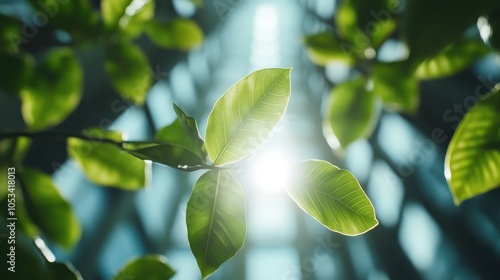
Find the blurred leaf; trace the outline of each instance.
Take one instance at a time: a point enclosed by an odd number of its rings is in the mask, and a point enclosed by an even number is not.
[[[33,221],[48,238],[53,241],[68,249],[70,248],[79,240],[81,232],[80,226],[75,216],[72,211],[70,204],[61,196],[57,188],[52,181],[51,177],[44,173],[28,168],[23,170],[22,174],[17,175],[22,177],[21,185],[28,212]]]
[[[491,29],[491,34],[488,40],[488,43],[498,52],[500,52],[500,11],[496,11],[488,15],[488,24],[490,25]]]
[[[414,76],[409,74],[409,70],[405,69],[403,64],[400,62],[393,62],[391,63],[378,63],[374,66],[372,75],[373,81],[373,90],[375,94],[381,97],[386,108],[407,113],[413,113],[417,110],[419,103],[419,99],[418,82]]]
[[[0,53],[14,54],[19,52],[19,45],[25,41],[21,33],[21,22],[17,19],[1,14],[0,15]],[[3,65],[8,65],[12,66],[14,65],[6,63]],[[5,69],[1,69],[2,75]],[[3,54],[1,61],[4,62]],[[1,75],[0,78],[4,78]]]
[[[29,81],[32,75],[34,66],[34,62],[32,56],[28,54],[20,55],[13,55],[2,53],[0,53],[0,59],[4,66],[0,68],[0,87],[9,93],[18,96],[23,86],[25,86]]]
[[[131,37],[136,37],[142,33],[145,24],[154,17],[155,2],[151,0],[101,0],[101,10],[104,24],[108,30],[112,31],[119,30]]]
[[[500,186],[500,149],[492,149],[488,147],[491,143],[500,143],[500,94],[498,89],[495,89],[489,97],[481,101],[469,111],[459,125],[452,138],[447,151],[445,162],[445,173],[449,186],[454,198],[455,204],[460,204],[465,200],[491,190]]]
[[[324,161],[312,160],[293,164],[291,168],[293,177],[290,180],[286,188],[287,192],[302,209],[330,230],[346,235],[357,235],[362,234],[372,229],[378,224],[373,206],[354,176],[346,170],[342,170]]]
[[[287,107],[290,94],[290,76],[291,68],[270,68],[256,71],[248,75],[231,87],[216,103],[208,118],[206,134],[206,147],[211,161],[217,165],[222,165],[235,162],[247,156],[256,150],[267,138],[284,114]]]
[[[433,57],[424,60],[418,67],[415,73],[416,77],[420,79],[429,79],[445,77],[456,73],[463,69],[478,59],[484,56],[490,52],[489,48],[480,40],[463,40],[455,44],[450,45]]]
[[[179,168],[183,166],[195,166],[204,164],[200,157],[187,148],[181,145],[173,143],[169,143],[161,141],[151,141],[147,142],[125,142],[123,146],[128,153],[138,158],[146,160],[150,160],[154,162],[167,165],[175,168]]]
[[[337,42],[333,35],[325,32],[306,36],[304,39],[305,45],[306,43],[309,58],[316,64],[322,66],[326,66],[330,61],[340,60],[346,63],[351,64],[354,62],[354,58],[348,55],[340,46],[339,42]]]
[[[344,49],[354,50],[357,56],[364,56],[364,50],[369,47],[377,50],[389,35],[390,36],[396,27],[396,23],[394,19],[395,15],[390,7],[395,5],[394,1],[388,0],[374,0],[370,1],[356,0],[343,0],[340,4],[335,17],[336,26],[339,33],[350,45],[344,47]]]
[[[146,171],[146,166],[143,160],[138,159],[124,151],[114,144],[104,142],[95,142],[84,140],[77,138],[68,138],[68,153],[79,165],[83,170],[89,180],[98,185],[120,188],[124,190],[137,190],[143,188],[146,183],[146,179],[145,175]],[[103,139],[113,139],[117,132],[106,132]]]
[[[98,29],[99,17],[97,13],[93,11],[90,0],[73,0],[69,1],[53,0],[29,0],[33,7],[37,10],[36,14],[45,16],[47,23],[59,29],[62,29],[67,31],[77,40],[84,38],[83,36],[95,34]]]
[[[202,278],[205,279],[218,269],[223,263],[234,256],[243,245],[246,233],[245,198],[243,191],[238,182],[228,171],[208,171],[199,178],[195,185],[187,205],[186,219],[188,231],[188,237],[191,249],[196,259],[202,275]]]
[[[146,33],[155,44],[161,47],[187,51],[195,48],[201,45],[204,40],[203,32],[196,22],[189,19],[174,19],[174,20],[167,22],[152,21],[147,24],[146,29]]]
[[[160,255],[150,255],[143,257],[134,259],[130,261],[125,265],[121,269],[113,278],[113,280],[139,279],[142,280],[166,280],[170,279],[176,273],[170,266],[167,261],[166,258]]]
[[[459,40],[466,29],[476,23],[478,17],[493,9],[497,4],[489,0],[465,1],[458,3],[453,0],[443,0],[439,1],[427,0],[420,0],[418,1],[408,1],[405,15],[403,17],[403,28],[402,32],[410,49],[410,62],[418,65],[424,59],[434,56],[445,47]]]
[[[52,274],[53,280],[83,280],[83,277],[81,275],[71,264],[67,263],[47,262],[48,268]]]
[[[377,115],[377,100],[376,96],[373,92],[366,89],[365,78],[361,77],[356,79],[345,82],[333,88],[328,104],[328,107],[324,122],[328,130],[332,131],[334,135],[344,149],[351,143],[360,138],[369,136],[373,130]]]
[[[148,60],[140,48],[127,41],[120,42],[108,45],[105,63],[105,70],[113,85],[120,95],[138,105],[143,105],[145,101],[147,93],[151,86],[152,82],[152,70],[150,69]]]
[[[22,114],[25,121],[31,130],[38,130],[58,124],[66,118],[76,108],[80,101],[82,93],[82,88],[83,72],[78,61],[69,48],[59,48],[53,49],[43,57],[42,61],[36,65],[35,74],[31,81],[26,87],[21,90],[22,110]]]

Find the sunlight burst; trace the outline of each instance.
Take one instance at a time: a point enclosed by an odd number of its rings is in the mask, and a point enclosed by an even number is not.
[[[288,175],[288,163],[283,156],[277,153],[269,153],[261,156],[256,160],[253,166],[252,176],[256,187],[263,191],[272,193],[281,192],[287,182]]]

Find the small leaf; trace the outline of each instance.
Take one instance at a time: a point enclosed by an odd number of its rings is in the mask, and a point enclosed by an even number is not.
[[[386,108],[407,113],[413,113],[417,110],[419,103],[418,81],[412,75],[408,74],[408,70],[404,69],[402,62],[393,62],[391,63],[377,63],[374,67],[372,76],[373,80],[373,90],[375,94],[381,97]]]
[[[143,160],[138,159],[122,150],[116,145],[102,141],[102,142],[84,140],[77,138],[68,138],[68,153],[78,164],[83,170],[89,180],[98,185],[120,188],[124,190],[137,190],[143,188],[146,183],[146,166]],[[111,139],[116,138],[116,133],[107,132],[103,134],[103,139]]]
[[[58,48],[50,51],[36,67],[31,83],[21,90],[22,108],[22,113],[23,117],[30,129],[37,130],[58,124],[62,121],[76,108],[80,101],[82,93],[82,87],[83,73],[80,64],[69,48]]]
[[[338,168],[325,161],[312,160],[293,164],[291,168],[293,177],[286,189],[288,193],[292,198],[305,212],[313,217],[330,230],[346,235],[358,235],[366,232],[374,228],[378,223],[372,203],[366,195],[356,179],[350,172]]]
[[[333,61],[340,60],[349,64],[353,63],[354,58],[348,55],[340,46],[339,42],[336,41],[332,34],[324,32],[316,34],[312,35],[309,35],[304,38],[304,42],[307,47],[307,53],[310,59],[316,64],[322,66],[326,66],[329,62]]]
[[[128,262],[112,279],[114,280],[138,279],[143,280],[167,280],[174,276],[175,272],[170,266],[167,261],[166,258],[160,255],[150,255],[139,258],[136,258]]]
[[[450,142],[447,152],[445,162],[445,172],[447,180],[456,205],[461,203],[465,200],[486,192],[495,188],[500,187],[500,150],[487,147],[492,143],[496,143],[500,142],[500,132],[499,128],[500,120],[500,94],[498,88],[491,93],[489,97],[481,101],[469,111],[459,125]]]
[[[150,68],[148,60],[140,48],[127,41],[123,41],[108,45],[106,55],[106,59],[104,64],[105,70],[113,85],[120,95],[138,105],[143,105],[145,101],[147,93],[152,83],[152,71]]]
[[[154,1],[150,0],[103,0],[101,3],[101,10],[104,24],[108,30],[113,31],[118,30],[133,38],[141,34],[143,30],[145,23],[151,20],[154,15]]]
[[[434,57],[426,59],[419,65],[415,73],[416,77],[420,79],[431,79],[444,77],[455,74],[469,65],[478,59],[484,56],[490,52],[489,48],[480,40],[463,40],[455,44],[448,46]]]
[[[63,198],[49,176],[41,172],[31,169],[24,169],[22,175],[21,185],[28,212],[33,221],[48,238],[66,248],[70,248],[79,240],[81,232],[80,226],[75,216],[72,211],[70,204]]]
[[[125,142],[123,146],[128,153],[138,158],[146,160],[150,160],[154,162],[167,165],[176,168],[180,168],[186,166],[195,166],[204,164],[200,157],[187,148],[182,145],[160,141],[151,141],[147,142]]]
[[[256,71],[245,77],[230,88],[216,103],[208,118],[206,134],[206,147],[211,161],[218,165],[222,165],[238,161],[255,151],[267,138],[284,114],[287,107],[290,94],[290,68],[271,68]]]
[[[185,51],[193,49],[201,45],[204,40],[203,32],[196,22],[189,19],[176,19],[168,22],[151,21],[146,27],[146,33],[155,44],[161,47],[165,48],[183,50]]]
[[[179,107],[174,103],[174,109],[185,131],[186,131],[190,138],[195,144],[196,148],[196,152],[205,162],[207,155],[204,142],[199,133],[198,126],[196,121],[193,117],[189,116]]]
[[[360,138],[369,136],[373,130],[376,118],[378,114],[377,110],[377,100],[373,91],[366,90],[365,79],[361,77],[354,80],[351,80],[334,87],[331,93],[325,120],[326,131],[331,131],[338,140],[342,147],[345,148],[351,143]]]
[[[218,269],[223,263],[234,256],[243,245],[246,233],[245,200],[244,194],[237,180],[228,171],[208,171],[200,177],[195,186],[187,205],[186,219],[188,231],[188,237],[192,252],[196,258],[199,267],[202,274],[202,278],[205,279]]]

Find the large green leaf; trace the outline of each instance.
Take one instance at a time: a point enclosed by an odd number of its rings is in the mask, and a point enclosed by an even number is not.
[[[24,169],[22,175],[21,185],[28,212],[33,221],[48,238],[66,248],[73,246],[79,239],[81,232],[80,226],[75,216],[72,211],[70,204],[63,198],[49,176],[41,172],[31,169]]]
[[[189,166],[195,166],[205,164],[200,157],[189,149],[184,146],[179,144],[160,141],[150,141],[148,142],[125,142],[123,145],[124,149],[130,154],[138,158],[146,160],[150,160],[154,162],[167,165],[176,168],[183,168]]]
[[[380,96],[386,108],[409,113],[413,113],[417,110],[419,103],[418,81],[414,76],[409,73],[409,70],[404,68],[404,65],[400,62],[395,62],[391,63],[378,63],[374,66],[372,75],[373,81],[373,90],[376,95]]]
[[[189,19],[177,19],[167,22],[152,21],[147,24],[146,29],[146,33],[154,43],[161,47],[166,48],[182,50],[190,50],[199,46],[204,42],[204,36],[202,30],[197,24],[197,23]]]
[[[458,5],[455,0],[443,0],[439,1],[427,0],[420,0],[418,1],[408,1],[407,7],[403,19],[403,28],[402,32],[410,49],[410,59],[411,63],[420,63],[423,59],[434,56],[445,47],[450,44],[459,40],[466,29],[476,23],[478,17],[492,10],[498,4],[490,0],[464,1]]]
[[[377,100],[376,96],[373,92],[366,89],[366,82],[365,78],[361,77],[356,79],[345,82],[333,88],[328,104],[328,107],[324,122],[326,132],[333,132],[333,134],[338,140],[341,146],[345,148],[351,143],[359,138],[369,136],[373,129],[377,115]]]
[[[447,47],[435,56],[424,60],[418,67],[415,73],[416,77],[420,79],[427,79],[440,78],[454,74],[463,69],[476,60],[482,57],[490,52],[490,50],[481,40],[468,39],[470,40],[463,40]]]
[[[313,160],[296,163],[291,166],[292,175],[286,188],[287,192],[298,205],[306,212],[330,230],[346,235],[358,235],[366,232],[378,225],[373,206],[356,179],[349,171],[340,169],[325,161]]]
[[[230,88],[216,103],[208,118],[206,134],[206,147],[211,161],[217,165],[222,165],[238,161],[255,151],[267,138],[274,127],[283,116],[287,107],[290,94],[290,76],[291,68],[271,68],[256,71],[245,77]]]
[[[348,55],[341,47],[340,43],[336,40],[332,34],[325,32],[316,34],[312,35],[309,35],[304,38],[304,42],[307,47],[308,55],[311,60],[316,64],[322,66],[326,66],[329,62],[338,60],[343,61],[349,64],[354,63],[354,57]]]
[[[146,280],[166,280],[170,279],[174,276],[175,272],[170,266],[167,261],[165,257],[160,255],[150,255],[139,258],[133,259],[123,266],[121,270],[113,277],[113,280],[137,279]]]
[[[459,125],[449,144],[445,161],[445,172],[447,180],[455,202],[457,205],[467,199],[478,195],[500,186],[500,149],[496,149],[491,147],[500,144],[500,94],[498,90],[495,90],[490,97],[481,101],[469,111]]]
[[[82,93],[82,77],[83,73],[80,64],[69,48],[58,48],[50,51],[35,68],[36,75],[33,75],[31,82],[25,88],[21,90],[22,108],[22,114],[25,121],[28,125],[30,129],[37,130],[58,124],[68,116],[78,106]]]
[[[228,171],[209,171],[200,177],[195,186],[187,205],[186,219],[188,231],[188,237],[192,251],[196,259],[204,279],[217,270],[219,266],[229,259],[233,257],[243,245],[246,233],[245,200],[244,194],[237,180]]]
[[[104,24],[108,30],[112,31],[119,30],[129,36],[134,37],[138,36],[143,30],[145,23],[151,20],[154,15],[154,1],[150,0],[101,0],[101,10]]]
[[[122,150],[115,144],[105,142],[89,141],[77,138],[68,138],[68,153],[78,164],[83,170],[89,180],[96,184],[106,186],[120,188],[126,190],[135,190],[143,188],[146,183],[146,166],[144,161],[133,156]],[[117,136],[116,133],[105,132],[102,139],[111,139],[116,140]]]
[[[147,93],[153,81],[148,60],[140,48],[127,41],[120,41],[120,42],[109,44],[106,53],[106,59],[104,64],[106,72],[111,81],[112,84],[119,94],[138,105],[143,105],[145,101]]]

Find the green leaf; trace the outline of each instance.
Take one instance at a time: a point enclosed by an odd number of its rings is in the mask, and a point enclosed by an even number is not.
[[[189,137],[194,143],[196,147],[196,151],[199,156],[205,161],[207,157],[207,153],[206,151],[204,142],[200,135],[198,127],[196,120],[192,117],[187,115],[183,110],[174,103],[174,109],[184,129],[188,133]]]
[[[118,30],[133,38],[141,34],[146,23],[152,19],[154,15],[154,1],[150,0],[103,0],[101,3],[101,9],[104,25],[110,31]]]
[[[124,190],[137,190],[143,188],[146,183],[146,166],[144,161],[137,158],[120,149],[117,145],[105,142],[89,141],[77,138],[68,138],[68,153],[79,165],[89,180],[98,185],[120,188]],[[112,133],[109,132],[103,133],[103,139],[116,139],[116,132]]]
[[[80,101],[82,93],[82,88],[83,72],[78,61],[69,48],[57,48],[50,51],[36,67],[31,83],[21,90],[22,110],[22,114],[25,121],[31,130],[39,130],[51,126],[57,125],[62,121],[76,108]]]
[[[284,114],[287,107],[290,94],[290,76],[291,68],[271,68],[256,71],[245,77],[230,88],[216,103],[208,118],[206,134],[206,147],[211,161],[218,166],[238,161],[252,153],[265,141],[275,126]]]
[[[418,65],[423,59],[434,56],[445,47],[459,40],[466,29],[476,23],[478,17],[492,10],[497,4],[493,1],[487,0],[467,1],[461,2],[458,6],[456,1],[452,0],[443,0],[439,1],[427,0],[422,0],[418,1],[408,1],[405,15],[403,17],[403,28],[402,32],[410,49],[410,61]]]
[[[445,162],[445,172],[447,180],[455,202],[457,205],[468,199],[498,187],[500,187],[500,150],[488,148],[491,144],[500,142],[500,132],[499,128],[500,118],[500,94],[498,89],[495,89],[489,97],[481,101],[469,111],[459,125],[450,142],[447,152]]]
[[[153,81],[148,60],[140,48],[127,41],[123,41],[109,44],[107,49],[105,63],[104,62],[105,70],[113,85],[120,95],[138,105],[143,105],[145,101],[147,93]]]
[[[174,20],[167,22],[150,21],[145,28],[146,33],[155,44],[161,47],[165,48],[183,50],[185,51],[193,49],[201,45],[204,40],[203,32],[196,22],[189,19],[174,19]]]
[[[113,280],[137,279],[146,280],[167,280],[174,276],[175,272],[170,266],[167,261],[166,258],[160,255],[150,255],[139,258],[136,258],[128,262],[113,278]]]
[[[424,60],[418,67],[415,73],[416,77],[420,79],[431,79],[444,77],[455,74],[469,65],[478,59],[484,56],[490,52],[490,50],[481,40],[463,40],[447,47],[435,56]]]
[[[220,265],[234,256],[243,245],[246,233],[245,198],[243,191],[238,182],[228,171],[208,171],[200,177],[195,186],[187,205],[186,219],[188,231],[188,237],[192,251],[195,256],[204,280],[218,269]]]
[[[48,238],[66,248],[70,248],[79,240],[81,233],[81,229],[76,217],[73,213],[70,205],[60,194],[57,188],[52,181],[51,177],[41,172],[28,168],[22,171],[22,178],[21,185],[28,212],[33,221]]]
[[[313,217],[330,230],[346,235],[352,236],[362,234],[374,228],[378,223],[372,203],[366,195],[356,179],[349,171],[340,169],[325,161],[313,160],[296,163],[291,166],[292,176],[286,189],[288,193],[292,198],[305,212]]]
[[[0,53],[14,54],[19,52],[19,45],[24,42],[26,42],[21,33],[21,22],[14,18],[1,14],[0,15]],[[12,67],[14,65],[5,63],[4,65],[10,65]],[[2,57],[2,62],[4,61]],[[4,71],[2,68],[2,73]],[[8,67],[1,67],[6,68]]]
[[[87,35],[91,35],[95,34],[99,27],[99,17],[97,13],[93,11],[90,0],[73,0],[69,1],[53,0],[29,0],[36,11],[33,17],[36,15],[37,19],[42,19],[44,15],[47,18],[46,22],[54,27],[68,31],[73,37],[73,38],[78,40],[82,39]]]
[[[333,88],[328,103],[328,107],[324,122],[326,128],[325,131],[333,132],[334,137],[338,140],[341,146],[345,148],[351,143],[360,138],[369,136],[373,130],[376,118],[378,114],[377,107],[377,100],[376,96],[373,92],[366,89],[366,83],[365,78],[361,77],[356,79],[345,82]]]
[[[329,62],[339,60],[349,64],[351,64],[354,62],[354,58],[348,55],[348,53],[343,50],[340,45],[337,41],[332,34],[325,32],[316,34],[312,35],[309,35],[304,38],[304,42],[307,47],[307,53],[310,59],[316,64],[322,66],[326,66]]]
[[[391,63],[378,63],[374,66],[372,75],[373,83],[373,90],[376,95],[380,96],[386,108],[407,113],[413,113],[417,110],[419,103],[419,97],[418,82],[414,76],[409,74],[409,70],[405,69],[403,64],[400,62],[393,62]]]
[[[0,88],[4,89],[9,93],[18,96],[21,90],[29,81],[33,73],[34,63],[32,56],[28,54],[20,55],[13,55],[2,53],[0,53],[0,60],[5,65],[9,65],[9,67],[0,67]]]
[[[176,168],[182,168],[186,166],[195,166],[204,164],[201,158],[190,150],[182,145],[160,141],[149,141],[147,142],[125,142],[123,145],[124,149],[130,154],[138,158],[146,160],[150,160],[154,162],[167,165]]]
[[[79,272],[69,263],[68,263],[47,262],[48,269],[49,269],[51,273],[53,278],[51,279],[56,280],[83,280],[83,278]]]

